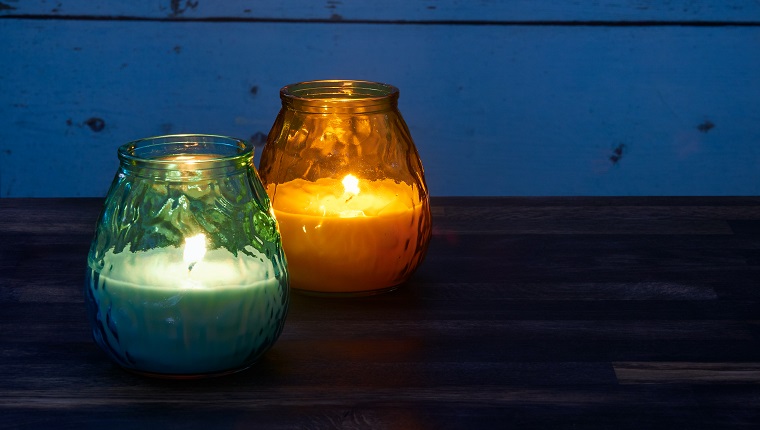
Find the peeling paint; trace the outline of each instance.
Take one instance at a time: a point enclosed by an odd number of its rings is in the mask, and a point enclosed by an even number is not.
[[[613,154],[609,157],[609,159],[612,163],[613,164],[617,164],[622,158],[627,145],[624,144],[620,144],[613,150]]]
[[[91,130],[95,132],[99,132],[103,130],[105,127],[105,122],[102,118],[92,117],[85,121],[84,124],[88,126]]]
[[[697,129],[701,132],[706,133],[708,132],[715,127],[715,124],[708,120],[705,120],[705,121],[697,126]]]
[[[181,5],[181,0],[171,0],[170,6],[172,11],[171,16],[176,17],[182,15],[185,11],[189,9],[194,9],[198,7],[199,1],[194,2],[189,0],[184,1],[184,6]]]

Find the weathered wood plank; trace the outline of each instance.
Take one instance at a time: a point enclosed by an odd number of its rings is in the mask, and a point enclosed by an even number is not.
[[[668,362],[615,362],[613,366],[617,377],[621,384],[674,383],[714,383],[718,382],[727,383],[760,383],[760,363],[714,363]]]
[[[227,377],[191,381],[161,380],[138,376],[118,368],[92,341],[81,297],[84,261],[90,236],[83,231],[99,212],[101,199],[0,199],[0,427],[5,428],[248,428],[447,428],[704,429],[756,429],[760,423],[760,288],[760,267],[751,260],[760,247],[760,237],[750,224],[760,220],[760,197],[704,198],[487,198],[437,197],[433,199],[436,225],[452,225],[467,216],[475,229],[533,217],[535,225],[517,228],[510,234],[435,234],[426,260],[410,282],[392,294],[352,299],[327,299],[293,294],[285,328],[278,342],[250,369]],[[609,218],[640,226],[639,234],[525,234],[530,230],[552,232],[565,207],[577,226],[592,226]],[[693,224],[677,234],[644,234],[647,223],[662,225],[680,220],[698,220],[732,226],[730,232],[709,235]]]
[[[0,9],[0,16],[38,15],[52,17],[80,16],[97,17],[129,17],[163,19],[201,19],[205,18],[299,20],[362,21],[415,21],[432,22],[439,21],[456,22],[477,21],[500,22],[540,21],[579,22],[608,21],[649,21],[760,22],[760,4],[749,0],[709,0],[691,1],[687,0],[665,1],[585,0],[569,2],[542,0],[459,1],[453,0],[431,1],[388,0],[381,3],[369,2],[316,1],[305,0],[284,2],[235,0],[220,2],[178,0],[144,0],[121,2],[79,0],[62,2],[4,0]]]
[[[661,282],[602,282],[598,283],[568,282],[527,284],[518,282],[509,284],[509,288],[505,292],[504,283],[435,283],[427,284],[414,281],[410,284],[420,288],[415,295],[426,300],[474,300],[472,291],[476,291],[479,299],[487,298],[494,301],[533,300],[599,301],[630,300],[640,301],[649,300],[715,300],[718,296],[714,289],[708,285],[701,285],[689,283]],[[46,276],[47,283],[36,279],[34,283],[28,282],[5,286],[14,290],[5,301],[0,293],[0,303],[6,301],[36,303],[83,303],[83,295],[75,288],[71,290],[63,290],[57,285],[61,277]],[[72,286],[84,283],[80,276],[69,276]]]
[[[695,395],[687,388],[674,389],[666,393],[650,390],[633,393],[606,392],[609,401],[600,396],[578,398],[574,403],[536,402],[537,397],[552,389],[528,390],[515,387],[507,395],[502,391],[486,390],[473,397],[471,401],[447,402],[447,408],[436,407],[441,396],[428,392],[412,393],[402,392],[395,395],[388,390],[374,402],[365,390],[356,395],[346,392],[341,395],[316,391],[307,394],[324,400],[317,406],[288,401],[283,405],[264,397],[246,402],[232,401],[231,406],[241,404],[242,411],[224,407],[222,402],[190,403],[181,408],[168,408],[159,402],[104,404],[93,399],[75,410],[76,399],[51,398],[44,402],[32,397],[18,397],[21,410],[13,409],[5,417],[11,422],[23,423],[22,428],[49,428],[66,423],[78,428],[97,428],[104,422],[113,423],[124,429],[140,429],[149,427],[216,428],[256,427],[277,430],[298,428],[449,429],[498,429],[513,423],[523,429],[569,428],[591,430],[657,428],[687,428],[695,430],[752,429],[760,417],[760,412],[754,404],[742,405],[739,401],[709,411],[695,412],[698,404],[712,404],[716,397],[703,394]],[[734,388],[732,392],[742,399],[757,397],[757,388]],[[465,397],[454,388],[445,390],[448,398]],[[570,391],[564,396],[568,400],[579,393]],[[673,403],[664,401],[669,397],[683,399]],[[223,413],[212,414],[212,406]]]
[[[760,116],[760,83],[755,76],[760,67],[760,27],[528,27],[262,23],[221,23],[23,20],[2,21],[0,55],[4,65],[0,72],[0,196],[103,196],[117,167],[115,148],[128,140],[167,133],[190,132],[225,134],[262,142],[279,108],[278,89],[285,84],[304,80],[341,77],[385,81],[401,87],[400,106],[419,148],[432,195],[760,195]]]

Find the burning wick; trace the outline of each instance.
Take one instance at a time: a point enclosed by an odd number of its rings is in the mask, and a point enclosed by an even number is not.
[[[184,261],[188,266],[188,272],[190,272],[197,263],[202,260],[206,252],[206,239],[205,235],[201,233],[201,234],[186,238],[183,256]]]
[[[346,202],[350,201],[355,195],[359,194],[360,190],[358,186],[359,182],[358,178],[357,178],[351,174],[347,174],[342,181],[344,188],[344,197],[347,193],[351,195],[344,201]]]

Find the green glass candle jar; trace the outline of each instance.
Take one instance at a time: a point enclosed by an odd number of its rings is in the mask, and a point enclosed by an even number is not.
[[[279,232],[267,195],[253,165],[253,147],[244,141],[220,136],[198,135],[178,135],[150,138],[128,143],[119,148],[120,167],[108,193],[89,252],[85,286],[85,300],[94,340],[120,366],[140,373],[172,377],[208,376],[233,372],[248,367],[273,345],[282,331],[289,303],[289,278]]]

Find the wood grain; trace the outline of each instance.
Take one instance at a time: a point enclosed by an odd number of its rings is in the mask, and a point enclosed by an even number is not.
[[[622,384],[651,383],[751,383],[756,384],[760,383],[760,363],[699,363],[681,362],[677,363],[663,362],[641,362],[639,363],[612,363],[617,377]]]
[[[249,370],[222,378],[190,381],[155,380],[127,373],[109,361],[91,340],[81,293],[91,232],[103,201],[99,199],[0,199],[0,428],[209,428],[363,428],[396,429],[520,428],[631,429],[649,428],[750,429],[760,426],[760,266],[752,260],[760,253],[760,197],[511,198],[434,197],[434,236],[425,262],[411,280],[395,293],[366,298],[330,300],[294,294],[285,329],[275,347]],[[609,220],[633,227],[629,232],[610,227]],[[563,225],[563,211],[574,223]]]

